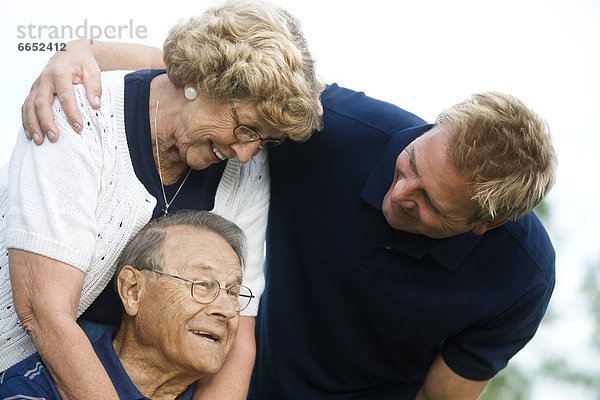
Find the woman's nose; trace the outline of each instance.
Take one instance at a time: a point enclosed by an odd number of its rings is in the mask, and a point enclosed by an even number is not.
[[[259,152],[260,141],[258,139],[257,141],[247,142],[238,142],[231,144],[231,148],[232,148],[235,154],[237,159],[242,163],[246,163],[255,155]]]

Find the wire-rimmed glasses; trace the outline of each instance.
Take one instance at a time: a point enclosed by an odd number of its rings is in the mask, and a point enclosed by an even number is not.
[[[252,129],[244,125],[241,125],[239,119],[235,106],[231,103],[230,105],[236,126],[233,130],[235,137],[242,142],[251,142],[259,140],[261,141],[259,145],[260,149],[269,149],[277,146],[281,144],[285,141],[286,137],[285,134],[278,138],[262,138],[260,134]]]
[[[202,278],[198,280],[192,280],[175,275],[160,271],[152,270],[146,270],[151,272],[166,276],[191,284],[191,295],[193,299],[202,304],[210,304],[217,298],[221,290],[225,290],[228,297],[236,307],[236,311],[242,311],[249,305],[251,300],[255,297],[249,288],[243,285],[237,284],[223,289],[217,280],[210,278]]]

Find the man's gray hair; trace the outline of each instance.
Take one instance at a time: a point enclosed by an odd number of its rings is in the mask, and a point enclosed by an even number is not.
[[[238,257],[243,272],[246,255],[246,240],[243,231],[234,223],[222,217],[207,211],[183,210],[170,213],[165,216],[152,220],[135,236],[125,248],[118,261],[116,276],[125,265],[130,265],[142,270],[163,271],[164,257],[162,246],[170,228],[184,226],[214,233],[223,238],[231,247]]]

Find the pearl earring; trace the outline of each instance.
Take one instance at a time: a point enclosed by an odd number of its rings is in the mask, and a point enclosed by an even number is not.
[[[196,99],[198,95],[197,90],[192,86],[186,86],[184,90],[184,97],[190,101],[192,101]]]

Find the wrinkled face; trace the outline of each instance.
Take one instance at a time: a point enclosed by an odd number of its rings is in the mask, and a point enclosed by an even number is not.
[[[413,142],[396,159],[394,178],[389,190],[383,199],[382,210],[389,225],[395,229],[423,235],[434,238],[445,238],[472,230],[476,224],[470,221],[475,209],[475,204],[470,198],[465,178],[455,168],[446,155],[447,144],[451,134],[448,128],[436,126]]]
[[[259,152],[260,140],[249,142],[240,141],[233,132],[237,125],[234,114],[230,103],[215,103],[198,98],[193,101],[187,103],[181,113],[181,119],[174,135],[175,143],[179,153],[179,157],[192,169],[201,170],[213,164],[231,158],[236,158],[243,163],[248,161]],[[262,138],[280,138],[280,133],[276,132],[258,117],[256,107],[251,104],[236,103],[234,108],[237,112],[240,125],[244,125],[260,134]]]
[[[219,370],[233,344],[239,323],[239,315],[234,304],[223,289],[216,299],[211,304],[200,304],[191,297],[191,284],[173,278],[144,271],[148,277],[146,289],[140,302],[140,308],[136,321],[136,338],[146,348],[152,349],[155,364],[172,371],[183,371],[186,375],[193,371],[199,375],[212,374]],[[186,227],[170,228],[163,249],[165,260],[164,271],[191,280],[198,280],[204,277],[216,279],[224,289],[241,282],[242,274],[239,261],[236,254],[226,241],[216,234]]]

